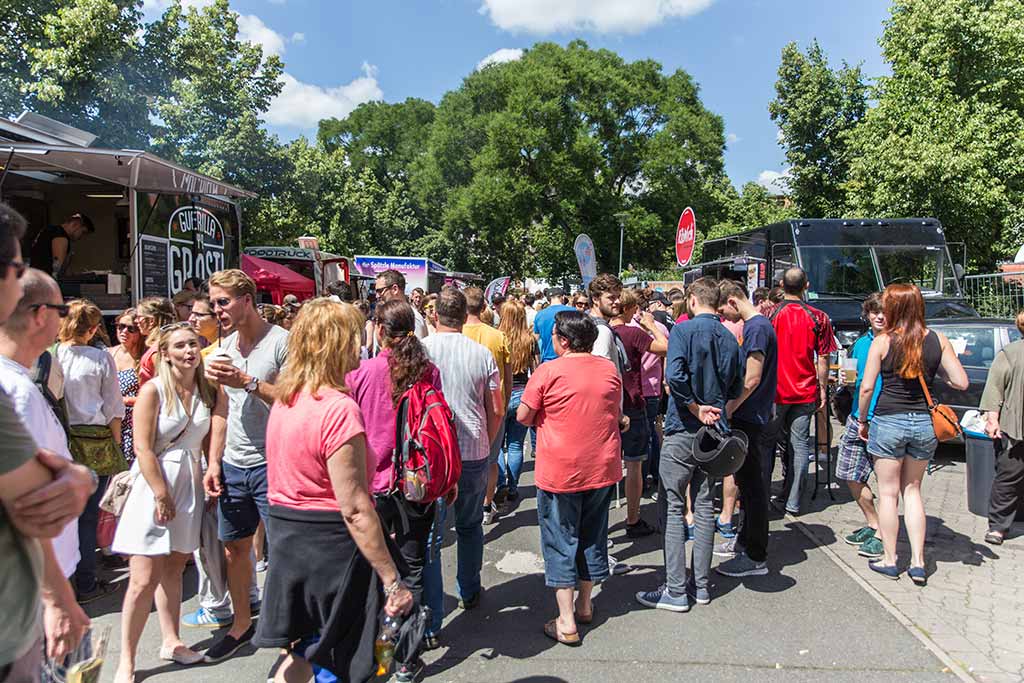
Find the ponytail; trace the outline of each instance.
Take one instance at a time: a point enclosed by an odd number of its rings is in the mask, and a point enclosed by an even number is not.
[[[404,301],[390,300],[379,305],[376,310],[376,321],[380,329],[384,347],[389,350],[388,365],[391,382],[392,403],[397,407],[402,395],[414,384],[423,378],[426,372],[432,367],[425,348],[415,334],[415,315],[410,304]]]

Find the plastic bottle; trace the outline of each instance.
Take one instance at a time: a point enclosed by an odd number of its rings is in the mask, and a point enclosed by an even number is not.
[[[384,615],[380,631],[375,641],[374,654],[378,666],[377,675],[381,676],[386,674],[390,668],[393,661],[396,645],[401,625],[401,618]]]

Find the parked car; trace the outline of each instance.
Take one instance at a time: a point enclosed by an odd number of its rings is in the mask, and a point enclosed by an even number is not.
[[[961,419],[966,411],[978,409],[990,367],[999,351],[1009,343],[1020,340],[1022,336],[1012,320],[987,318],[962,318],[958,319],[932,319],[926,322],[929,328],[946,336],[956,351],[969,379],[969,388],[962,392],[951,389],[944,381],[938,380],[932,386],[933,399],[937,402],[950,405]]]

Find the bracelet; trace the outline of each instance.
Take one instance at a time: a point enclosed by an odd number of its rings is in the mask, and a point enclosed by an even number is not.
[[[405,585],[401,579],[399,579],[387,586],[385,586],[383,590],[385,598],[390,598],[394,594],[401,588],[405,587]]]

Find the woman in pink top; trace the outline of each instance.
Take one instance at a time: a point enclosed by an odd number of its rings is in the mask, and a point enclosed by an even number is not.
[[[412,306],[404,301],[390,300],[377,305],[376,314],[376,334],[380,353],[372,359],[365,360],[345,377],[353,398],[361,410],[370,452],[370,488],[386,531],[393,535],[410,570],[404,578],[418,601],[423,589],[422,575],[426,557],[427,541],[435,512],[435,502],[424,505],[406,501],[402,495],[387,495],[393,484],[393,453],[396,443],[396,407],[404,392],[417,381],[423,381],[441,391],[440,371],[431,363],[421,342],[415,335],[415,319]],[[403,510],[408,523],[407,527],[401,518]]]
[[[537,427],[536,467],[537,506],[547,587],[554,588],[560,616],[544,624],[544,634],[566,645],[580,645],[577,623],[590,624],[594,615],[591,595],[594,584],[608,577],[607,530],[609,505],[615,484],[622,478],[620,429],[629,425],[621,413],[622,385],[614,364],[591,354],[598,332],[591,318],[578,310],[557,312],[551,336],[558,358],[541,365],[527,382],[516,417],[522,424]],[[580,592],[574,604],[576,588]]]
[[[345,383],[345,374],[358,365],[363,317],[354,306],[318,298],[303,305],[288,338],[288,361],[276,385],[278,400],[271,409],[266,436],[269,513],[268,534],[277,550],[267,572],[262,611],[254,644],[263,648],[287,648],[289,655],[276,672],[275,681],[309,680],[313,675],[313,662],[345,681],[368,681],[376,670],[372,655],[379,610],[393,616],[407,613],[413,605],[413,596],[403,582],[391,555],[367,486],[367,448],[362,416]]]

